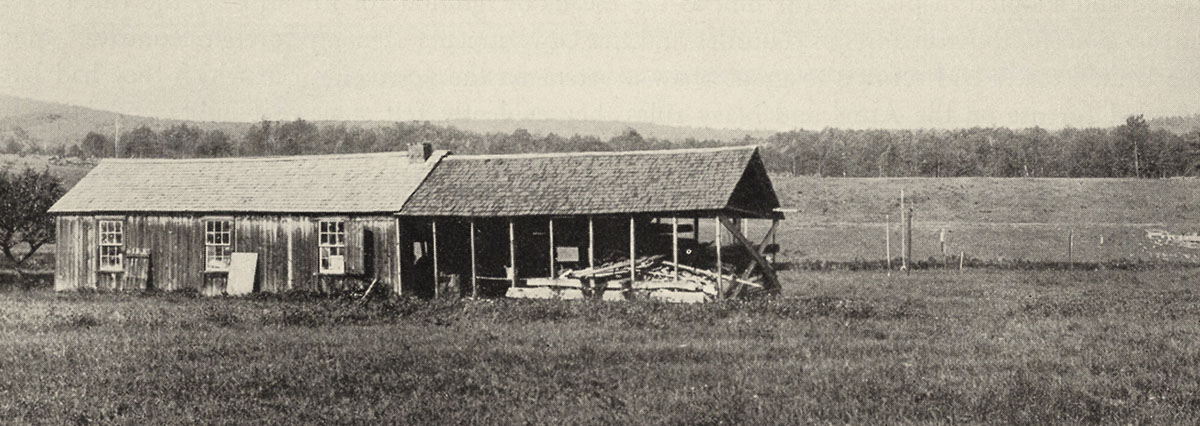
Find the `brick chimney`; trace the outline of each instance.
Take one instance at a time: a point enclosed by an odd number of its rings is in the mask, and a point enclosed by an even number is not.
[[[408,144],[408,156],[410,163],[423,163],[431,156],[433,151],[432,144],[428,143],[423,143],[419,144]]]

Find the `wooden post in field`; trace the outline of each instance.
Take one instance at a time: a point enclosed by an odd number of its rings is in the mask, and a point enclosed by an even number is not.
[[[939,241],[940,247],[943,263],[943,267],[948,267],[948,262],[946,248],[946,232],[945,228],[941,228],[939,235]]]
[[[904,257],[906,264],[909,264],[908,271],[911,271],[912,253],[912,246],[913,242],[912,235],[912,229],[913,211],[910,209],[906,211],[905,230],[905,235],[904,236],[906,240]]]
[[[907,244],[908,242],[905,231],[906,215],[904,190],[902,188],[900,195],[900,205],[901,215],[900,220],[902,229],[901,232],[901,253],[902,261],[900,271],[907,271],[908,269]]]
[[[885,255],[887,275],[890,276],[891,269],[892,265],[891,266],[890,243],[890,215],[885,215],[885,245],[886,247],[885,251]]]
[[[472,298],[478,298],[477,275],[476,244],[476,224],[474,218],[470,222],[470,251],[471,273]]]
[[[1073,269],[1073,229],[1069,229],[1068,234],[1068,265],[1070,269]]]
[[[963,271],[964,263],[965,252],[960,252],[960,256],[959,269],[960,273]]]

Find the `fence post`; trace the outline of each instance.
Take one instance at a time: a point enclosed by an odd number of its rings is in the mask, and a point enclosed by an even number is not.
[[[908,242],[907,237],[905,232],[907,220],[904,189],[902,189],[900,193],[900,205],[901,215],[900,220],[902,229],[901,230],[901,253],[902,261],[900,271],[907,271],[908,267],[907,246]]]
[[[912,227],[913,211],[909,208],[906,212],[906,216],[904,226],[904,238],[906,242],[904,246],[904,254],[905,264],[907,265],[906,272],[911,271],[912,267],[911,263],[912,261]]]
[[[939,241],[942,259],[944,268],[948,268],[948,261],[946,247],[946,232],[945,228],[941,228],[939,235]]]
[[[886,247],[885,251],[886,257],[886,265],[887,275],[890,276],[891,269],[892,265],[891,263],[892,261],[890,253],[890,215],[885,215],[885,220],[886,224],[885,231],[885,241]]]
[[[1073,269],[1073,229],[1069,229],[1068,234],[1068,265],[1069,269]]]

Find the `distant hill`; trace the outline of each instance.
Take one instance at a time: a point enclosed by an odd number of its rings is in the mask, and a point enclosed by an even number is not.
[[[1191,133],[1189,132],[1200,130],[1200,114],[1196,114],[1191,116],[1181,116],[1153,118],[1146,121],[1153,130],[1165,130],[1173,133],[1180,134]]]
[[[242,135],[253,122],[211,122],[164,119],[124,114],[71,105],[0,95],[0,140],[19,132],[49,148],[78,143],[90,131],[97,131],[111,136],[118,116],[122,132],[145,124],[157,131],[176,124],[187,122],[204,130],[221,129],[236,137]],[[534,135],[556,134],[569,137],[573,135],[594,136],[605,139],[619,135],[629,128],[636,129],[643,137],[676,140],[682,140],[686,138],[728,140],[740,139],[748,135],[755,137],[767,137],[775,132],[767,130],[750,130],[671,126],[642,122],[599,121],[589,120],[505,120],[454,119],[450,120],[428,120],[431,124],[456,127],[462,130],[483,133],[511,133],[518,129],[525,129]],[[311,120],[319,125],[342,124],[367,128],[390,125],[394,121],[366,120],[357,121]],[[398,117],[396,121],[411,121],[411,118]],[[291,116],[280,120],[294,120]]]
[[[9,96],[0,95],[0,140],[17,132],[24,132],[30,139],[38,141],[48,148],[79,143],[89,131],[96,131],[111,136],[114,131],[114,124],[119,116],[122,133],[144,124],[157,131],[185,121],[136,116],[64,104],[39,101]],[[221,129],[236,135],[241,134],[250,124],[246,123],[218,122],[204,122],[186,121],[205,130],[214,129]]]

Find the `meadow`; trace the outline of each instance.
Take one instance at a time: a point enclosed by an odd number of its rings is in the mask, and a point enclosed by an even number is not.
[[[57,294],[45,290],[0,292],[0,423],[91,424],[263,423],[574,424],[789,424],[812,423],[899,424],[1194,424],[1200,421],[1200,298],[1197,268],[1161,268],[1138,271],[925,271],[888,276],[878,271],[784,272],[785,295],[774,299],[702,305],[494,300],[365,302],[293,295],[203,299],[189,294]]]

